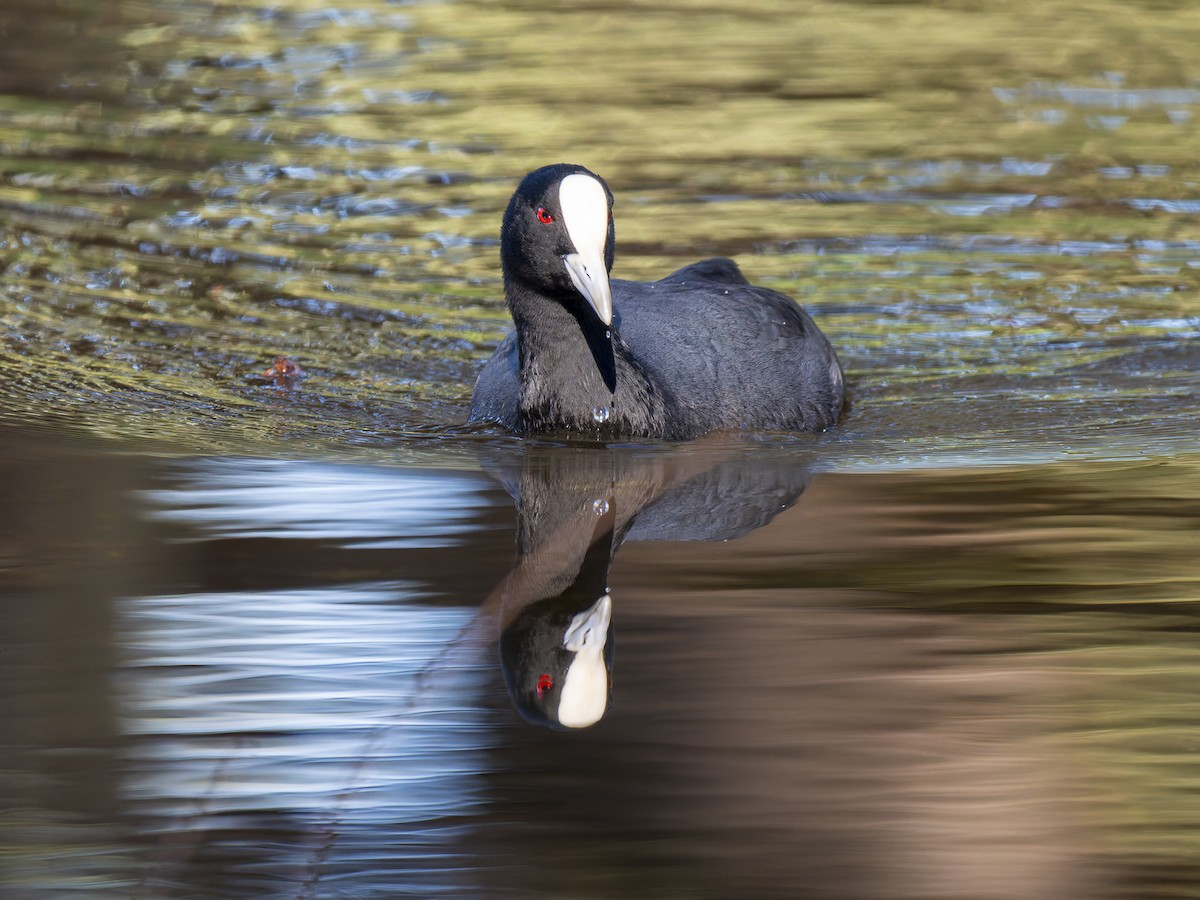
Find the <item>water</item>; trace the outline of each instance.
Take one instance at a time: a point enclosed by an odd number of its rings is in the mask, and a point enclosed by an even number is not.
[[[1195,56],[1200,9],[1099,3],[1086,13],[1024,2],[986,10],[941,4],[611,6],[415,4],[34,3],[17,0],[0,11],[0,539],[0,895],[18,897],[1184,897],[1200,895],[1196,633],[1199,327]],[[617,194],[617,276],[650,279],[706,254],[732,254],[750,277],[800,298],[840,351],[852,395],[845,421],[825,435],[714,436],[689,445],[556,446],[463,427],[474,373],[508,327],[495,259],[498,216],[521,173],[566,158],[603,173]],[[505,650],[593,607],[611,597],[608,666],[585,665],[609,703],[599,723],[578,732],[551,729],[565,680],[545,655],[527,672]]]

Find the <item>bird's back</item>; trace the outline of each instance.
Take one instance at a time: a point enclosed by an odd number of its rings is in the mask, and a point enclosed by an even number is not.
[[[689,419],[694,434],[720,428],[820,431],[834,422],[841,409],[844,389],[841,369],[831,345],[806,313],[786,295],[748,283],[731,260],[716,257],[684,268],[655,282],[612,281],[616,330],[648,373],[667,388],[677,414]]]

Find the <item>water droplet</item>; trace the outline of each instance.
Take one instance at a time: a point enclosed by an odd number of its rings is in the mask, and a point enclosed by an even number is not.
[[[593,510],[597,516],[603,516],[609,511],[609,504],[607,500],[603,498],[594,500],[593,505]]]
[[[608,421],[610,417],[610,410],[608,406],[599,406],[594,408],[592,413],[593,419],[596,423],[602,424]]]

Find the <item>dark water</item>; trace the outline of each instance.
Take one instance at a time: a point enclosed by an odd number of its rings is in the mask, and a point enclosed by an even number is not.
[[[1192,4],[712,4],[248,3],[11,2],[0,11],[0,897],[1190,897],[1200,895],[1200,653],[1198,649],[1200,212],[1195,59],[1200,13]],[[462,428],[475,371],[507,328],[496,263],[496,225],[514,181],[531,167],[565,158],[602,172],[617,193],[618,275],[649,278],[708,253],[733,254],[749,276],[800,298],[840,350],[853,395],[845,421],[824,436],[722,436],[687,445],[553,446]],[[542,702],[515,654],[545,621],[568,621],[609,597],[600,685],[612,699],[599,723],[571,733],[527,722],[569,706],[559,674]],[[301,367],[295,378],[271,370],[278,355]]]

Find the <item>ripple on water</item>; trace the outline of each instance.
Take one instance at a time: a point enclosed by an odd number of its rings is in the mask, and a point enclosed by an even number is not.
[[[0,263],[5,269],[4,415],[11,420],[55,419],[112,434],[234,447],[403,439],[461,423],[477,367],[508,327],[495,260],[497,218],[526,159],[503,136],[524,132],[524,110],[545,108],[547,80],[477,52],[479,34],[520,36],[527,12],[495,9],[471,26],[439,8],[315,11],[283,5],[270,11],[230,7],[199,18],[175,6],[148,20],[142,6],[125,4],[125,18],[89,20],[86,47],[58,37],[43,44],[0,112],[6,190],[0,193]],[[1070,440],[1110,414],[1104,434],[1125,436],[1143,426],[1148,396],[1169,428],[1196,415],[1188,398],[1185,350],[1177,370],[1136,373],[1136,361],[1195,333],[1200,237],[1191,233],[1193,164],[1173,153],[1153,115],[1190,113],[1198,105],[1195,86],[1138,84],[1136,74],[1073,72],[1032,80],[997,70],[991,109],[976,102],[957,120],[971,153],[930,145],[923,121],[919,153],[864,151],[877,131],[903,135],[904,121],[880,120],[891,101],[886,81],[861,93],[882,104],[867,132],[838,127],[839,139],[867,143],[826,146],[823,114],[794,83],[761,95],[784,111],[805,110],[802,141],[782,125],[767,136],[753,127],[764,112],[737,92],[723,99],[721,116],[759,139],[711,146],[702,162],[687,154],[688,130],[675,129],[668,99],[681,73],[667,65],[654,75],[661,92],[621,94],[631,108],[677,138],[664,157],[608,159],[609,122],[582,133],[568,115],[560,119],[562,145],[592,147],[618,192],[621,274],[650,278],[706,252],[734,253],[753,278],[791,292],[811,309],[842,352],[854,400],[844,431],[858,435],[885,421],[898,453],[922,441],[976,448],[987,425],[1030,447]],[[1088,116],[1126,117],[1114,142],[1147,136],[1137,149],[1084,160],[1073,151]],[[27,104],[41,72],[71,68],[85,51],[95,90],[70,77],[64,97]],[[1032,143],[1005,123],[1051,109],[1064,114]],[[285,389],[260,375],[279,354],[295,359],[306,374]],[[751,66],[781,35],[747,21]],[[821,59],[835,79],[853,84],[866,73],[843,69],[853,54]],[[714,22],[703,15],[678,25],[699,39]],[[140,75],[124,64],[129,44],[146,49]],[[726,58],[724,49],[709,67],[719,82]],[[485,83],[489,104],[466,101]],[[414,105],[437,112],[414,119]]]

